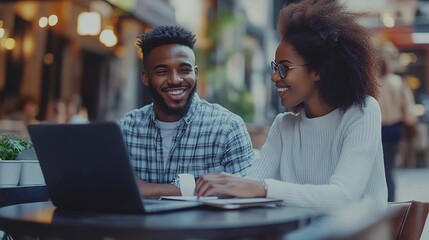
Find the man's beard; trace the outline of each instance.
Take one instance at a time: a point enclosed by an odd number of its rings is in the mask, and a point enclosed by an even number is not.
[[[169,107],[161,95],[153,86],[149,83],[148,89],[153,99],[155,105],[164,111],[167,115],[174,116],[179,116],[181,117],[185,115],[189,110],[191,103],[196,91],[197,86],[197,82],[195,84],[189,95],[186,103],[184,107],[178,109]]]

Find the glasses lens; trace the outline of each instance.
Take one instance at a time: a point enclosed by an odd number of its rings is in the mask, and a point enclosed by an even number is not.
[[[286,76],[287,70],[285,66],[281,64],[276,64],[276,63],[272,61],[271,63],[272,73],[273,76],[278,69],[281,78],[284,79]]]
[[[280,76],[282,79],[286,78],[286,72],[287,74],[285,66],[281,64],[278,64],[278,68],[280,75]]]

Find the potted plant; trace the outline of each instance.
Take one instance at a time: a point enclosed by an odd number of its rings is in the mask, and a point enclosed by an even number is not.
[[[31,148],[23,150],[18,156],[17,159],[21,161],[22,164],[20,176],[18,185],[22,186],[43,185],[45,184],[44,177],[36,154],[34,149],[32,148]]]
[[[14,186],[18,185],[20,175],[21,167],[21,162],[16,159],[20,152],[26,148],[26,143],[23,145],[21,140],[15,137],[8,135],[0,135],[0,187],[5,187]]]
[[[30,140],[26,140],[9,135],[0,135],[0,187],[4,187],[17,186],[19,182],[21,185],[44,184],[44,180],[41,172],[39,163],[36,157],[30,160],[27,158],[16,159],[24,152],[27,151],[33,151],[33,145]]]

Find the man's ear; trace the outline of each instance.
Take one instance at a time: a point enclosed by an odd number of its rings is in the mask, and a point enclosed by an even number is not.
[[[141,78],[142,82],[145,86],[149,86],[149,84],[148,73],[144,70],[142,71],[141,72]]]
[[[197,64],[194,68],[195,78],[196,82],[199,78],[199,70]]]

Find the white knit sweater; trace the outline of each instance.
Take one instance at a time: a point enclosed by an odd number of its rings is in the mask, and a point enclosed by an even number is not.
[[[383,156],[381,138],[381,117],[379,105],[373,97],[366,97],[366,107],[360,108],[354,105],[344,112],[337,109],[324,116],[315,118],[307,118],[304,109],[299,114],[283,113],[278,115],[271,127],[266,142],[263,146],[259,155],[252,166],[249,177],[261,180],[265,179],[268,198],[279,198],[284,200],[287,205],[330,210],[364,199],[373,203],[375,208],[383,211],[387,206],[387,190],[384,171]]]

